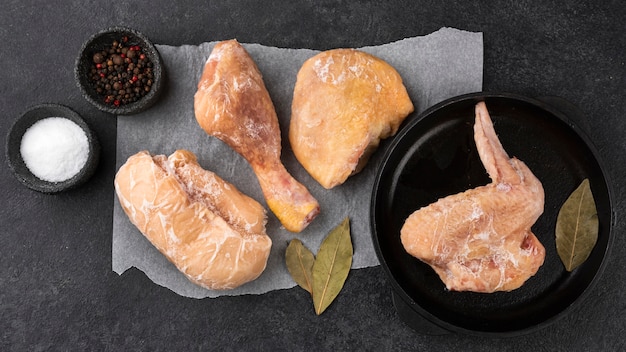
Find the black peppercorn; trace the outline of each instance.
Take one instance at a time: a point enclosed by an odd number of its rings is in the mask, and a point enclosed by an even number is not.
[[[119,55],[113,55],[112,58],[113,63],[116,65],[121,65],[123,62],[123,58]]]
[[[90,77],[96,91],[101,96],[104,103],[118,106],[138,101],[151,90],[153,75],[152,68],[152,64],[139,45],[131,45],[128,37],[123,37],[119,40],[114,40],[111,45],[103,50],[93,54],[93,63]]]
[[[100,53],[95,53],[93,57],[93,62],[97,64],[102,63],[104,60],[104,56]]]

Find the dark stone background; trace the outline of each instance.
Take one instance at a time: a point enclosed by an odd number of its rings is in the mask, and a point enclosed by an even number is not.
[[[290,2],[158,0],[146,1],[63,1],[4,0],[0,8],[0,138],[4,147],[7,130],[15,117],[32,105],[44,102],[64,103],[78,111],[92,126],[104,147],[97,173],[86,185],[64,194],[42,195],[25,188],[10,174],[5,162],[0,172],[0,351],[82,350],[113,351],[128,350],[264,350],[287,351],[307,350],[564,351],[622,351],[626,349],[626,244],[623,219],[626,164],[624,135],[626,106],[625,26],[626,6],[620,1],[589,2],[580,0],[523,1],[296,1]],[[132,269],[120,277],[111,271],[111,239],[116,127],[115,117],[98,112],[83,99],[74,84],[73,65],[80,46],[92,33],[113,25],[126,25],[142,31],[157,44],[179,45],[234,38],[271,46],[320,49],[374,45],[433,32],[444,26],[484,33],[484,91],[508,91],[531,96],[557,95],[576,103],[587,118],[578,124],[596,145],[613,181],[617,219],[614,230],[615,238],[606,271],[592,291],[566,316],[541,331],[521,337],[502,339],[456,335],[433,337],[418,334],[399,321],[391,302],[389,285],[381,267],[353,270],[337,300],[321,317],[315,315],[306,292],[298,288],[260,295],[198,300],[184,298],[155,285],[140,272]]]

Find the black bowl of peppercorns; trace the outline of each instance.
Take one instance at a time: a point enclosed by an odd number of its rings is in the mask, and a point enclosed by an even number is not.
[[[164,81],[164,75],[161,58],[156,48],[145,35],[133,29],[122,27],[113,27],[95,34],[84,43],[76,60],[75,73],[77,84],[85,98],[100,110],[117,115],[128,115],[138,113],[147,109],[157,101]]]

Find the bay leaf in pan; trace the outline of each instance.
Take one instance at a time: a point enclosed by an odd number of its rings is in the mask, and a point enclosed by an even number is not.
[[[558,254],[567,271],[571,272],[588,258],[597,241],[599,228],[599,224],[595,202],[593,196],[588,179],[584,179],[578,187],[572,193],[563,204],[557,216],[556,231],[556,246]]]

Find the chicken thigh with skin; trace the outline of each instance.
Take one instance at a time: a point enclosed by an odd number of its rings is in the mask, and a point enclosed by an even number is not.
[[[216,44],[205,65],[194,99],[195,116],[200,126],[210,135],[217,137],[231,147],[248,161],[257,177],[269,207],[288,231],[301,232],[319,213],[319,204],[304,186],[293,178],[285,168],[280,159],[281,151],[281,138],[277,115],[261,74],[253,60],[244,48],[235,40],[228,40]]]
[[[545,249],[530,229],[543,212],[544,204],[544,191],[541,183],[522,161],[508,156],[497,137],[485,103],[480,101],[475,108],[474,138],[480,158],[493,183],[443,198],[416,211],[407,218],[401,230],[401,241],[407,252],[428,264],[435,270],[449,290],[483,292],[510,291],[520,287],[529,278],[535,274],[544,261]]]
[[[342,184],[351,176],[361,171],[367,163],[370,157],[378,147],[381,140],[395,135],[404,119],[415,109],[398,72],[390,64],[379,58],[356,49],[333,49],[319,53],[305,61],[298,73],[294,91],[290,124],[289,137],[294,154],[300,163],[315,180],[327,190]]]

